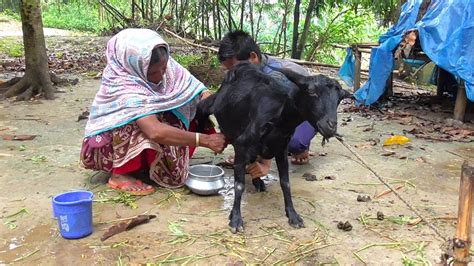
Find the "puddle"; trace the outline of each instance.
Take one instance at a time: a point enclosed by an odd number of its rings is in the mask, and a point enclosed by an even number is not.
[[[219,194],[223,196],[224,200],[223,201],[222,209],[228,211],[230,211],[232,208],[234,200],[234,177],[232,176],[225,176],[224,179],[225,185],[224,183],[224,188],[219,191]],[[265,185],[268,187],[270,184],[275,182],[279,180],[277,177],[271,174],[266,175],[268,176],[261,177],[261,180],[264,181]],[[242,197],[242,206],[246,204],[245,197]],[[247,186],[250,184],[246,184]]]
[[[219,194],[223,196],[224,200],[223,201],[222,209],[228,211],[232,209],[234,198],[234,177],[232,176],[225,176],[224,179],[224,188],[219,191]],[[243,200],[241,204],[245,204]]]
[[[44,224],[35,227],[29,230],[23,235],[18,237],[14,237],[9,240],[6,240],[5,244],[1,247],[0,252],[0,263],[10,263],[14,260],[18,258],[39,248],[44,242],[52,239],[57,236],[57,231],[50,225]],[[18,230],[18,234],[22,232]]]

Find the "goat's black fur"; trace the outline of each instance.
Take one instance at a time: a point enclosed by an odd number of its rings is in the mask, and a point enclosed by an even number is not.
[[[321,75],[307,77],[287,70],[279,69],[291,82],[282,82],[275,78],[260,71],[259,67],[244,62],[234,67],[228,74],[217,93],[199,103],[196,117],[201,125],[213,113],[227,141],[235,147],[234,183],[235,195],[234,204],[229,218],[232,231],[243,231],[243,222],[240,209],[241,198],[244,188],[246,165],[255,161],[258,155],[267,160],[275,157],[278,169],[281,187],[284,195],[285,211],[291,225],[297,228],[304,227],[303,221],[294,209],[291,196],[288,169],[287,146],[296,127],[301,123],[306,120],[322,134],[325,140],[336,134],[337,124],[337,108],[342,98],[351,96],[348,92],[342,89],[337,81]]]

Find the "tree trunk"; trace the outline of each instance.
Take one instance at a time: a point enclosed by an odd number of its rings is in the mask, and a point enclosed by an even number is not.
[[[304,49],[309,31],[309,30],[311,23],[312,14],[315,7],[316,1],[317,0],[310,0],[306,14],[303,31],[299,40],[298,47],[297,45],[296,57],[292,57],[297,59],[301,59]]]
[[[243,22],[244,18],[245,2],[247,1],[243,0],[242,0],[241,5],[241,10],[240,25],[240,29],[243,30]]]
[[[253,9],[253,5],[252,0],[249,0],[249,5],[250,21],[251,35],[254,40],[255,40],[254,29],[254,22]]]
[[[20,0],[20,9],[22,24],[24,49],[25,51],[25,74],[22,79],[7,90],[4,95],[6,97],[10,97],[19,95],[18,100],[27,100],[36,94],[42,93],[46,99],[53,99],[55,90],[53,86],[49,72],[48,61],[42,23],[40,4],[40,0]]]
[[[210,27],[209,19],[210,21],[209,14],[209,6],[206,0],[205,2],[205,15],[206,21],[205,19],[206,25],[206,33],[207,33],[205,37],[207,37],[211,36]]]
[[[218,39],[220,40],[222,37],[222,27],[221,23],[220,8],[220,3],[219,5],[220,0],[216,0],[216,8],[218,28]]]
[[[297,58],[297,49],[298,45],[299,29],[298,31],[299,26],[300,8],[301,0],[295,0],[294,15],[293,31],[292,42],[292,52],[291,57],[293,58]]]
[[[287,20],[289,9],[289,0],[285,0],[285,8],[284,23],[282,24],[283,40],[283,58],[285,58],[287,49],[287,32],[286,34],[287,28]]]
[[[135,21],[135,0],[132,0],[131,3],[132,20]]]
[[[264,3],[261,3],[260,9],[259,11],[259,15],[257,19],[257,23],[255,35],[255,40],[258,40],[258,36],[260,28],[260,24],[262,16],[263,8]]]
[[[214,39],[217,40],[218,38],[217,27],[217,23],[216,10],[215,10],[216,8],[214,4],[212,4],[212,11],[213,25]]]
[[[229,31],[232,31],[232,15],[231,0],[228,0],[227,8],[228,18],[228,25]]]
[[[201,30],[201,39],[204,39],[205,35],[205,26],[204,7],[205,5],[204,0],[201,0]]]

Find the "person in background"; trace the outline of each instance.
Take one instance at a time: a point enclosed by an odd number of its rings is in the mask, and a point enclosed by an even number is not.
[[[286,68],[298,73],[305,75],[309,75],[305,68],[288,60],[270,57],[262,54],[259,47],[249,34],[240,30],[235,30],[227,33],[220,42],[218,53],[218,58],[222,66],[228,70],[232,69],[236,65],[244,61],[261,66],[262,71],[278,79],[283,82],[288,83],[292,86],[296,86],[283,75],[274,69]],[[318,132],[306,121],[305,121],[297,127],[293,136],[289,144],[289,151],[292,155],[291,163],[295,164],[305,164],[309,163],[309,154],[310,142]],[[248,172],[255,178],[264,176],[268,174],[272,161],[260,159],[248,167]],[[228,162],[233,164],[233,157],[228,158]]]

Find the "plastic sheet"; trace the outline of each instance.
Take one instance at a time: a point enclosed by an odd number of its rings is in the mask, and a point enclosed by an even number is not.
[[[369,74],[369,80],[354,94],[358,104],[370,105],[376,102],[384,92],[386,83],[394,65],[393,51],[401,41],[405,31],[416,28],[419,32],[420,42],[423,50],[435,64],[461,79],[464,80],[468,99],[474,102],[474,0],[433,0],[422,20],[415,24],[422,0],[409,0],[402,7],[402,12],[398,23],[379,39],[381,45],[372,49]],[[346,57],[346,61],[340,69],[346,68],[349,61]]]

